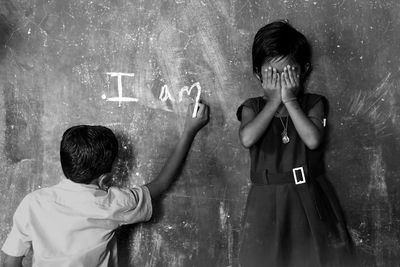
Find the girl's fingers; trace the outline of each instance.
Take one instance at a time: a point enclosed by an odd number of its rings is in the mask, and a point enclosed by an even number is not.
[[[272,73],[272,79],[271,83],[272,81],[272,86],[276,87],[274,86],[276,86],[277,78],[277,72],[275,68],[273,68]]]
[[[267,75],[266,79],[267,78],[265,82],[267,83],[271,83],[272,77],[272,68],[270,67],[268,67],[267,71],[266,69],[267,74],[266,77]]]
[[[289,65],[285,68],[287,68],[288,78],[288,79],[293,86],[295,85],[295,81],[293,73],[294,70],[292,66]]]
[[[298,87],[300,83],[299,80],[300,80],[299,75],[299,70],[293,66],[291,67],[290,68],[290,78],[293,85],[297,87],[297,85]]]
[[[276,75],[276,79],[275,88],[281,88],[281,78],[279,73],[277,71]]]
[[[290,86],[290,82],[288,74],[288,70],[287,67],[285,67],[282,73],[282,80],[284,80],[284,84],[286,88]]]
[[[300,81],[299,69],[296,68],[296,69],[293,67],[294,68],[294,72],[293,72],[295,84],[297,87],[298,85],[299,87]]]

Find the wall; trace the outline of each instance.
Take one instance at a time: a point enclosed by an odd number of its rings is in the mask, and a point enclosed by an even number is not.
[[[162,167],[181,132],[187,104],[195,98],[200,84],[202,98],[211,106],[211,122],[197,137],[180,179],[155,207],[155,215],[151,222],[122,228],[120,232],[121,261],[126,265],[145,266],[236,266],[240,239],[241,219],[244,211],[249,179],[249,153],[240,146],[237,133],[239,123],[235,117],[236,107],[247,98],[262,93],[251,71],[251,46],[253,37],[258,28],[272,20],[286,18],[309,37],[314,49],[314,70],[307,90],[325,95],[330,101],[329,140],[326,162],[330,179],[336,188],[364,266],[394,266],[400,261],[399,232],[400,201],[399,158],[399,93],[400,5],[395,0],[275,1],[201,0],[197,1],[117,0],[84,1],[42,0],[2,0],[0,4],[0,64],[0,172],[0,244],[4,241],[10,229],[12,215],[23,196],[36,189],[56,184],[62,175],[58,155],[59,143],[62,133],[70,126],[78,124],[100,124],[108,126],[116,132],[121,144],[121,153],[114,171],[122,177],[118,184],[133,185],[150,181]],[[193,86],[192,92],[180,98],[178,93]]]

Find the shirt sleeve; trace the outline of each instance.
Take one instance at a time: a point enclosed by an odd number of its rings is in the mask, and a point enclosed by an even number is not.
[[[325,119],[328,115],[329,111],[329,105],[327,100],[324,96],[316,94],[309,94],[308,98],[307,99],[307,111],[311,110],[317,103],[322,102],[324,109],[324,117]]]
[[[21,202],[17,208],[14,214],[13,219],[13,225],[11,231],[8,236],[4,244],[3,243],[2,251],[7,254],[11,256],[18,257],[23,256],[27,254],[31,247],[31,238],[29,234],[29,209],[28,205],[29,201],[27,196]]]
[[[139,187],[127,188],[123,188],[111,187],[108,192],[115,201],[113,201],[114,205],[114,209],[113,216],[119,223],[119,225],[130,224],[147,221],[151,218],[152,214],[152,202],[149,190],[146,186],[141,186]]]
[[[251,98],[249,99],[248,99],[239,106],[236,113],[237,118],[240,122],[242,119],[242,111],[243,107],[247,107],[253,110],[254,112],[255,108],[254,106],[255,104],[255,99]]]

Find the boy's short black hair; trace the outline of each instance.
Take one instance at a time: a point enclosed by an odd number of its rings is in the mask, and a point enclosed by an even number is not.
[[[79,183],[88,184],[93,180],[103,174],[111,172],[112,166],[118,152],[118,142],[113,132],[108,127],[100,126],[79,125],[67,129],[63,135],[60,147],[60,158],[63,171],[65,176],[72,181]]]
[[[252,49],[253,72],[261,77],[261,69],[263,64],[275,58],[283,58],[288,57],[298,63],[301,67],[301,72],[304,78],[311,72],[311,47],[305,36],[294,28],[285,20],[280,20],[268,24],[259,29],[255,36]],[[305,67],[309,64],[308,68]]]

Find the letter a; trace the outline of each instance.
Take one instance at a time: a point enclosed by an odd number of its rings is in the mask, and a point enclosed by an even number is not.
[[[166,102],[168,99],[172,102],[175,102],[175,100],[169,91],[168,87],[167,85],[163,85],[161,89],[161,90],[159,98],[162,102]]]

